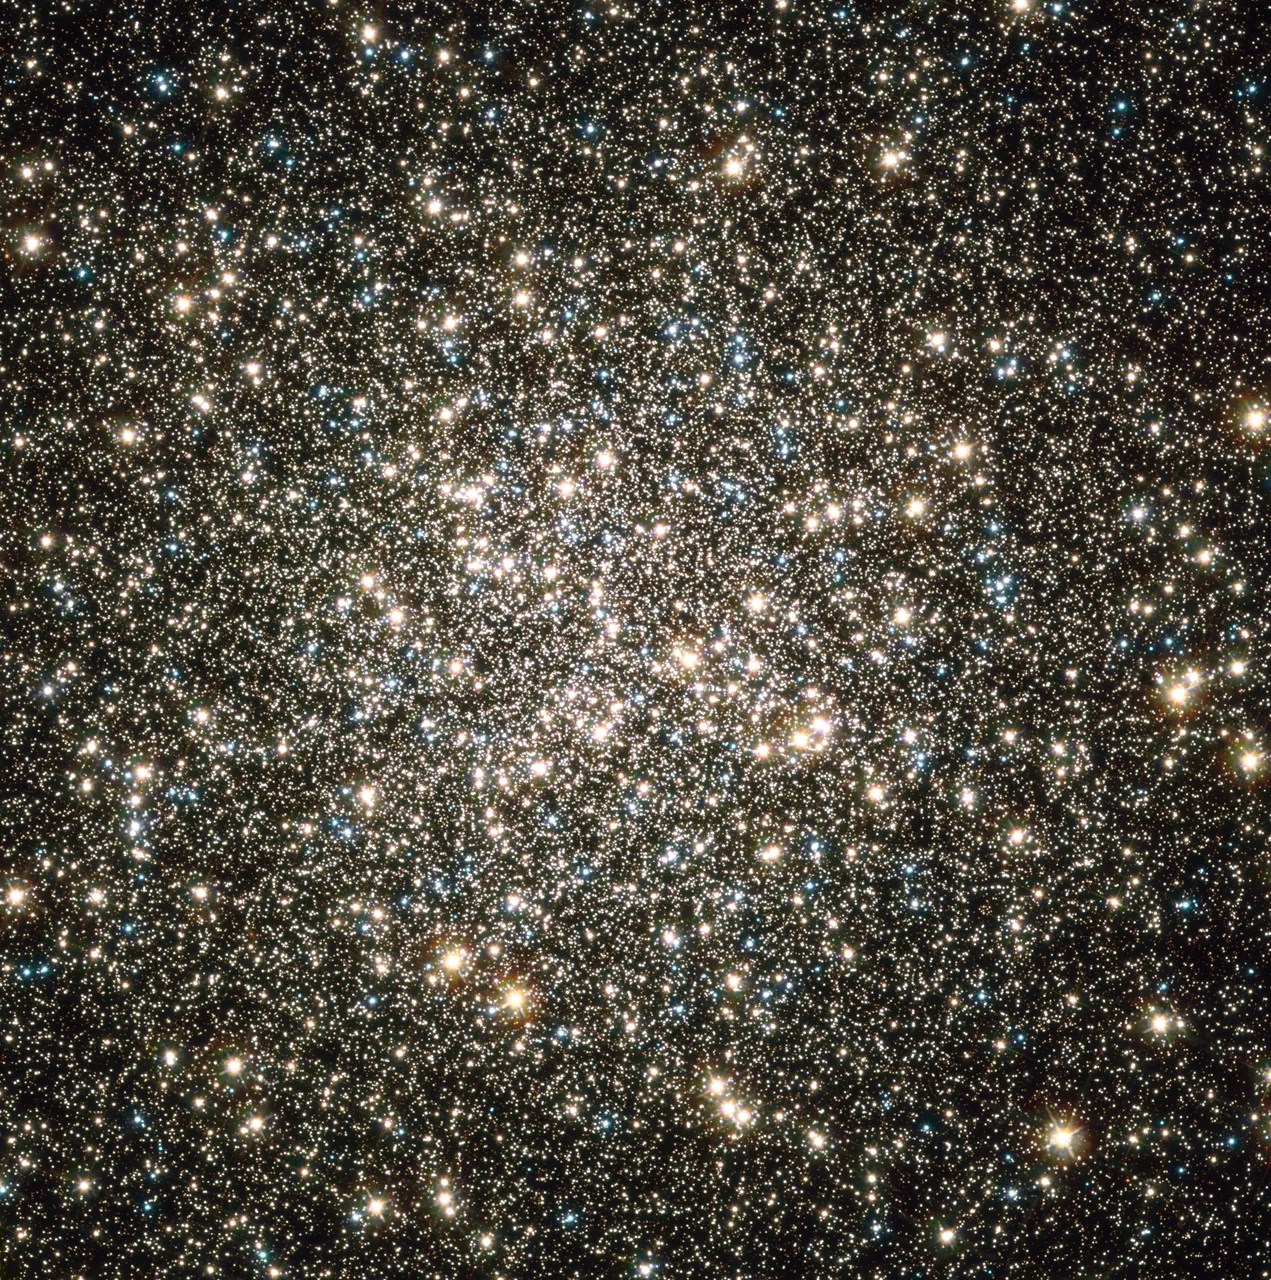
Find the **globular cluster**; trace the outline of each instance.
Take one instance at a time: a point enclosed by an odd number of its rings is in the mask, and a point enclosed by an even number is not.
[[[1266,168],[1271,27],[1257,6],[1184,0],[755,0],[754,4],[287,0],[267,4],[17,0],[0,15],[0,1266],[9,1277],[600,1278],[1267,1276],[1271,1271],[1270,683],[1271,195]]]

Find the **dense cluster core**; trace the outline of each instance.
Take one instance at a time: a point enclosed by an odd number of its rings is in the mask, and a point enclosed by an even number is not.
[[[705,1280],[1267,1276],[1271,1153],[1271,681],[1271,219],[1267,156],[1271,24],[1255,4],[1087,0],[385,3],[11,0],[0,21],[0,1270],[13,1279]]]

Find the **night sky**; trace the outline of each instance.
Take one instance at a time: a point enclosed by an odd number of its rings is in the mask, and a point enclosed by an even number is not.
[[[1271,345],[1270,21],[1260,4],[1073,0],[561,4],[135,3],[11,0],[0,16],[0,1262],[5,1278],[604,1279],[1267,1277],[1271,1272]]]

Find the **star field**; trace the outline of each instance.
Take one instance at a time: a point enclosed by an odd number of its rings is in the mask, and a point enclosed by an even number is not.
[[[288,1],[259,6],[21,0],[0,16],[0,1258],[4,1276],[80,1280],[165,1276],[591,1278],[1265,1276],[1271,1274],[1271,907],[1268,856],[1271,395],[1267,22],[1254,6],[1186,0],[564,5]]]

